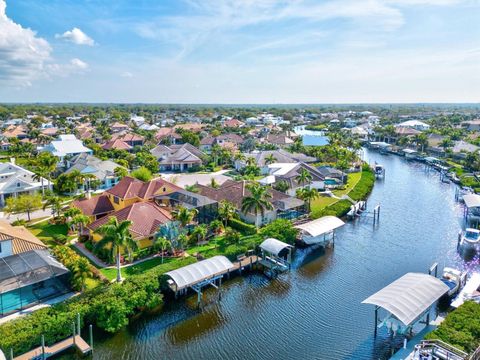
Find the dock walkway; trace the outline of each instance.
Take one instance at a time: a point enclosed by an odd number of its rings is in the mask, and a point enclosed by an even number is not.
[[[88,344],[80,335],[76,335],[74,339],[72,336],[55,344],[51,346],[45,346],[45,358],[47,358],[55,355],[72,347],[76,347],[82,354],[86,354],[90,352],[91,348]],[[42,359],[42,347],[40,346],[20,356],[14,357],[14,360],[25,360]]]

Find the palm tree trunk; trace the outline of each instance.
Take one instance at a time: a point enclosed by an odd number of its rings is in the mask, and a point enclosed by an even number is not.
[[[117,259],[116,263],[117,269],[117,275],[116,280],[117,282],[121,282],[122,278],[121,277],[120,258],[120,250],[118,250],[117,255]]]

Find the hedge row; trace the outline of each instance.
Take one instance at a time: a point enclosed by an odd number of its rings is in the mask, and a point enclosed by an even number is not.
[[[457,309],[447,315],[445,319],[436,330],[426,335],[425,339],[438,339],[462,350],[468,353],[474,352],[477,347],[480,346],[480,305],[472,301],[466,302]]]
[[[240,220],[236,219],[231,219],[228,221],[228,225],[232,228],[240,232],[244,235],[253,235],[257,233],[257,229],[255,225],[248,224]]]
[[[7,355],[13,348],[14,354],[18,355],[28,351],[35,347],[40,346],[41,340],[41,335],[45,335],[45,344],[50,345],[71,335],[72,324],[76,319],[77,313],[80,314],[82,324],[93,324],[106,331],[113,333],[127,325],[131,316],[140,312],[154,308],[162,304],[163,298],[160,292],[162,283],[161,274],[196,261],[194,258],[185,258],[177,261],[158,266],[140,275],[131,276],[121,284],[113,284],[109,286],[100,286],[92,290],[87,291],[67,301],[39,310],[27,315],[0,325],[0,347]]]

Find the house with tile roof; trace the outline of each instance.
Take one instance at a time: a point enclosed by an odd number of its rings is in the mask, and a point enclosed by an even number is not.
[[[306,164],[313,163],[317,161],[317,159],[306,155],[301,153],[291,153],[283,149],[277,149],[279,150],[256,151],[249,153],[243,153],[245,159],[236,160],[234,164],[236,170],[240,170],[244,168],[247,164],[247,158],[254,158],[256,163],[261,169],[262,174],[268,174],[269,172],[268,167],[269,159],[272,158],[279,163],[297,163],[301,162]]]
[[[23,226],[13,226],[6,221],[0,219],[0,258],[12,255],[20,254],[32,250],[47,249],[47,246]]]
[[[268,188],[268,191],[272,197],[270,200],[273,206],[273,210],[266,210],[263,214],[245,213],[241,211],[242,203],[243,199],[251,194],[248,188],[248,182],[244,181],[238,181],[228,180],[217,188],[197,184],[198,193],[218,202],[226,200],[234,204],[241,219],[246,222],[260,226],[269,223],[278,218],[292,218],[297,217],[303,213],[304,206],[304,202],[299,199],[278,191],[272,188]]]
[[[134,148],[124,141],[117,138],[118,139],[113,139],[107,142],[100,147],[105,150],[124,150],[129,152]]]
[[[237,134],[231,133],[223,134],[215,137],[213,136],[208,136],[202,139],[201,138],[199,149],[207,153],[210,153],[214,145],[217,145],[221,147],[236,148],[244,141],[243,137]]]
[[[168,145],[159,145],[150,151],[157,159],[159,163],[159,171],[178,171],[182,172],[202,165],[205,154],[193,145],[187,143],[179,145],[177,144]]]
[[[118,133],[113,134],[111,140],[120,140],[124,142],[133,148],[133,147],[137,146],[141,146],[144,144],[145,138],[142,136],[134,133],[123,131]]]

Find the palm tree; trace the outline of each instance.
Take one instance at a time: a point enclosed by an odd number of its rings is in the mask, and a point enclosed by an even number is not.
[[[58,162],[58,158],[55,156],[47,152],[42,152],[38,157],[37,162],[39,166],[39,169],[41,169],[41,174],[43,173],[47,179],[48,183],[48,187],[50,187],[51,174],[54,172],[57,167]],[[43,187],[43,181],[42,183],[42,189]]]
[[[187,209],[186,207],[180,206],[179,208],[172,212],[173,218],[179,222],[182,228],[184,228],[193,221],[193,220],[198,213],[198,209]]]
[[[41,183],[42,194],[42,198],[45,196],[44,181],[48,173],[46,169],[42,166],[38,166],[40,167],[37,167],[36,171],[32,177],[34,181],[40,181]]]
[[[311,211],[311,204],[313,200],[317,199],[320,195],[317,189],[311,188],[300,188],[302,189],[298,189],[296,193],[297,197],[301,199],[307,203],[308,209],[307,207],[309,214]]]
[[[252,183],[247,185],[247,189],[250,191],[250,195],[243,198],[242,203],[241,209],[243,213],[253,212],[257,216],[259,212],[263,218],[265,210],[269,210],[273,209],[273,205],[272,205],[270,200],[273,196],[266,190],[268,189],[257,183]]]
[[[270,154],[265,157],[265,165],[269,165],[275,163],[277,160],[273,154]]]
[[[77,227],[79,236],[80,236],[83,230],[84,226],[88,225],[90,222],[90,218],[86,215],[80,214],[78,214],[74,216],[72,220],[72,224]]]
[[[53,195],[47,197],[46,200],[43,205],[43,210],[46,210],[46,208],[51,207],[52,213],[53,217],[54,216],[60,217],[60,213],[62,208],[62,201],[60,197],[58,196]]]
[[[95,232],[103,236],[101,240],[95,245],[96,250],[109,245],[110,255],[113,259],[114,255],[116,259],[117,276],[116,278],[117,282],[121,282],[122,278],[121,277],[120,260],[122,248],[127,250],[129,254],[139,247],[133,239],[129,230],[132,222],[128,220],[125,220],[119,223],[116,217],[110,217],[107,223],[99,227]]]
[[[421,134],[417,134],[415,137],[415,142],[417,146],[421,148],[421,152],[424,152],[425,147],[428,146],[428,138],[426,134],[422,133]]]
[[[73,283],[75,284],[75,288],[83,292],[85,288],[86,280],[92,276],[91,266],[88,260],[84,257],[80,257],[75,263],[73,270]]]
[[[217,189],[219,186],[218,182],[216,181],[214,177],[211,178],[210,186],[215,189]]]
[[[248,157],[246,160],[246,165],[249,166],[256,166],[256,158],[252,157]]]
[[[163,265],[164,259],[164,253],[170,246],[171,248],[171,242],[164,237],[157,237],[155,241],[155,244],[159,246],[161,250],[161,262]]]
[[[220,217],[224,222],[225,229],[228,225],[228,221],[234,217],[236,213],[236,208],[234,204],[226,200],[222,200],[219,205],[218,209],[218,213]]]
[[[312,181],[312,176],[309,171],[305,170],[307,169],[302,168],[300,172],[296,177],[296,181],[303,186],[308,183]]]
[[[206,224],[203,224],[196,226],[191,235],[192,237],[196,237],[197,241],[197,243],[199,243],[205,239],[208,233],[208,228]]]

